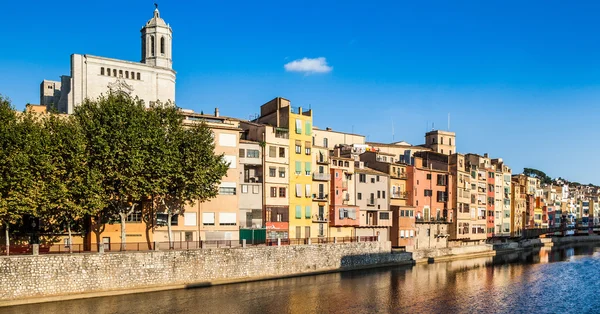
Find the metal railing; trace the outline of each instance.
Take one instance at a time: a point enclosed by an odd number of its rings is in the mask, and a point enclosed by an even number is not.
[[[314,172],[313,175],[313,180],[328,181],[330,180],[330,174],[328,173],[322,173]]]

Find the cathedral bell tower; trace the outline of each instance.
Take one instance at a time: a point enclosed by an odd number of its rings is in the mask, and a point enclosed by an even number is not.
[[[157,3],[153,14],[153,18],[150,19],[141,30],[142,46],[142,58],[141,62],[153,66],[172,69],[172,29],[160,16]]]

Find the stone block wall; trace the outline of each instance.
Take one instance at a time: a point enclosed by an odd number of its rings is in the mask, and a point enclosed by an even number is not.
[[[389,264],[411,261],[411,253],[391,254],[391,242],[364,242],[358,243],[271,247],[258,247],[180,251],[132,252],[96,254],[98,253],[28,256],[0,257],[0,301],[27,298],[69,294],[76,294],[112,290],[121,290],[181,284],[199,284],[217,280],[282,276],[315,271],[320,271]]]

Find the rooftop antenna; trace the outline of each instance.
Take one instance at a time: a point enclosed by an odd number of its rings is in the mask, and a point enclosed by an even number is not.
[[[435,130],[434,121],[432,124],[432,131]]]

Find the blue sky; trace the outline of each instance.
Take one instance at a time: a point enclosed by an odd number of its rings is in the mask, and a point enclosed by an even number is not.
[[[166,1],[158,3],[161,15],[174,29],[173,65],[177,73],[177,105],[208,113],[218,106],[221,114],[244,118],[258,112],[261,104],[277,96],[288,98],[294,105],[314,108],[314,125],[365,134],[370,141],[392,142],[392,122],[395,130],[394,139],[421,144],[428,125],[447,129],[447,114],[451,115],[451,130],[457,132],[458,152],[488,153],[493,157],[501,157],[518,173],[525,167],[538,168],[550,175],[599,184],[600,168],[594,161],[600,150],[598,143],[600,112],[597,101],[600,97],[600,21],[597,17],[600,2],[533,1],[261,1]],[[12,1],[1,4],[0,18],[5,26],[2,39],[11,46],[0,49],[0,93],[10,97],[17,108],[23,108],[25,103],[39,103],[39,84],[42,79],[58,79],[60,75],[69,73],[69,56],[74,52],[136,61],[140,59],[140,29],[152,15],[153,1]],[[284,65],[295,60],[323,57],[330,70],[321,66],[326,73],[287,72]]]

